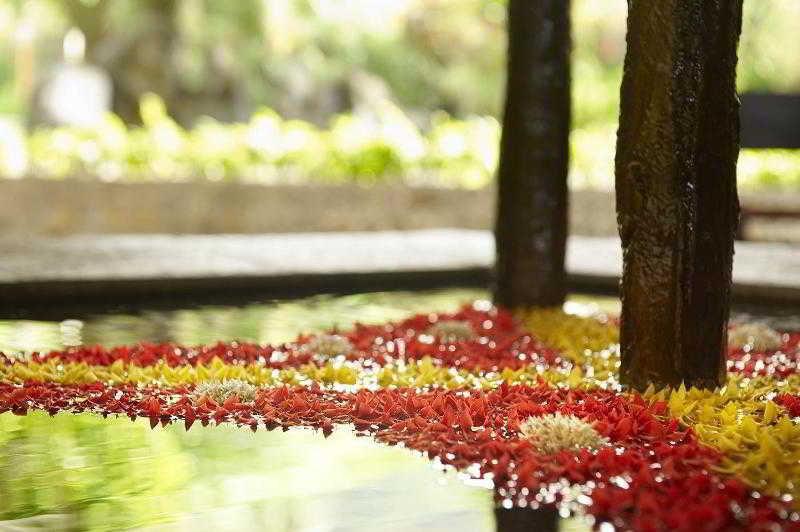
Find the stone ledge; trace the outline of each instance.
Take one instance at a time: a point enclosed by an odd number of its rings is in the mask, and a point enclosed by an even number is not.
[[[83,302],[117,304],[165,299],[205,297],[214,301],[228,297],[295,297],[314,293],[433,288],[449,286],[488,286],[495,251],[491,232],[441,228],[440,230],[250,235],[153,235],[77,236],[60,239],[0,239],[4,255],[0,272],[0,314],[11,315],[19,308]],[[737,242],[734,276],[734,298],[742,302],[800,306],[800,254],[793,245]],[[569,242],[567,260],[570,288],[578,292],[616,294],[621,272],[621,253],[619,239],[572,236]]]

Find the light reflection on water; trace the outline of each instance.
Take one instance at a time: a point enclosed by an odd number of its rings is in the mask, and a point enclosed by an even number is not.
[[[50,417],[37,412],[21,418],[9,413],[0,415],[0,522],[0,530],[193,530],[438,530],[481,531],[494,529],[491,490],[466,484],[453,472],[438,472],[427,460],[404,449],[382,446],[339,427],[328,440],[309,430],[257,432],[231,427],[194,427],[187,433],[180,424],[151,430],[146,420],[104,419],[87,414]],[[354,321],[375,322],[400,319],[417,312],[456,310],[462,303],[487,296],[476,289],[422,293],[363,294],[340,297],[321,296],[304,300],[168,311],[144,311],[136,315],[104,315],[60,322],[0,321],[0,349],[7,352],[57,349],[81,343],[115,345],[145,341],[196,344],[237,339],[263,343],[293,340],[299,332],[350,326]]]
[[[327,439],[309,430],[257,432],[226,426],[193,428],[187,433],[180,424],[150,430],[147,420],[132,422],[126,418],[103,419],[89,414],[48,416],[39,412],[26,416],[0,415],[0,521],[0,530],[22,529],[73,530],[118,530],[124,528],[147,530],[416,530],[484,531],[493,529],[491,490],[467,486],[452,472],[445,473],[434,470],[428,461],[401,448],[378,445],[366,438],[357,438],[345,428],[339,428]]]
[[[318,331],[334,327],[347,328],[357,321],[372,323],[402,319],[417,312],[456,311],[465,302],[488,297],[487,292],[479,290],[457,289],[419,293],[403,292],[360,294],[344,296],[319,296],[300,300],[280,301],[240,306],[214,306],[168,311],[143,311],[135,315],[123,314],[98,315],[83,319],[69,319],[59,322],[12,320],[0,320],[0,350],[7,352],[60,349],[68,345],[93,344],[115,345],[130,344],[142,341],[196,344],[236,340],[260,343],[276,343],[294,340],[298,333]]]
[[[335,327],[350,328],[354,322],[375,323],[402,319],[416,313],[457,311],[463,303],[490,297],[487,291],[473,289],[451,289],[425,292],[391,292],[333,296],[326,295],[291,301],[277,301],[239,306],[213,306],[167,311],[143,311],[136,314],[106,314],[62,321],[0,320],[0,350],[9,353],[24,351],[43,351],[61,349],[68,346],[101,344],[109,346],[131,344],[143,341],[156,342],[173,342],[192,345],[235,340],[259,343],[278,343],[294,340],[299,333],[321,331]],[[618,313],[620,303],[614,298],[572,296],[566,308],[570,312],[604,311]]]

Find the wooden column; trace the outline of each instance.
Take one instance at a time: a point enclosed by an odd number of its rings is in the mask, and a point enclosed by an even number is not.
[[[497,258],[494,297],[497,304],[509,307],[560,305],[565,298],[565,277],[564,262],[567,228],[567,176],[569,149],[568,142],[570,122],[570,29],[568,0],[510,0],[508,10],[508,74],[498,176],[499,185],[496,225]]]
[[[736,164],[739,148],[738,101],[735,90],[736,50],[741,27],[742,0],[629,0],[627,47],[621,94],[621,110],[616,159],[617,213],[624,254],[622,291],[621,380],[632,387],[692,385],[710,388],[724,383],[734,234],[737,226],[739,209],[736,186]]]

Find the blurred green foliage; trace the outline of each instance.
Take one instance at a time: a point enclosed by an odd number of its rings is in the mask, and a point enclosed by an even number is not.
[[[43,414],[36,414],[23,418],[6,415],[0,415],[0,492],[3,496],[0,520],[18,519],[40,514],[71,515],[74,522],[65,529],[83,530],[100,528],[110,530],[153,522],[165,509],[149,503],[155,498],[163,496],[186,482],[191,463],[177,452],[174,440],[149,434],[144,423],[120,429],[118,424],[102,423],[97,418],[86,416],[54,420]]]
[[[205,180],[267,184],[320,182],[373,184],[377,182],[396,181],[412,185],[477,188],[490,184],[497,165],[500,125],[492,116],[454,119],[441,112],[432,116],[430,129],[424,133],[399,108],[387,103],[373,117],[345,114],[335,115],[325,130],[302,120],[285,120],[269,108],[256,112],[248,122],[226,124],[207,117],[188,131],[168,116],[162,100],[153,94],[143,98],[141,108],[142,126],[128,126],[118,117],[110,113],[101,124],[90,128],[66,127],[39,129],[26,138],[20,131],[4,145],[24,151],[25,174],[45,178],[83,177],[108,181],[176,181]],[[572,134],[570,181],[576,187],[612,188],[615,124],[608,123],[575,129]],[[743,150],[740,156],[739,177],[740,185],[800,186],[800,150]],[[3,159],[0,147],[0,172],[11,173],[9,159]]]
[[[505,75],[505,0],[241,0],[233,3],[204,0],[0,0],[0,111],[21,114],[29,107],[15,77],[23,41],[33,39],[36,67],[41,75],[61,58],[61,39],[68,28],[78,26],[87,37],[87,61],[105,68],[115,82],[114,114],[92,131],[60,128],[24,134],[0,123],[0,172],[7,175],[82,176],[112,180],[174,180],[207,179],[265,183],[316,180],[331,182],[400,179],[408,183],[476,187],[490,182],[496,161],[497,130]],[[616,120],[625,39],[625,1],[573,0],[573,137],[571,185],[612,187]],[[800,63],[796,50],[800,3],[795,0],[747,1],[740,48],[739,89],[800,93]],[[745,152],[739,177],[742,184],[800,186],[800,156],[788,151]],[[148,93],[157,93],[164,105],[158,104]]]
[[[240,0],[232,3],[201,0],[0,0],[0,87],[13,83],[14,53],[19,47],[21,28],[30,26],[40,74],[60,58],[62,38],[69,27],[78,26],[87,37],[87,60],[105,68],[114,76],[116,89],[135,104],[144,92],[159,92],[175,119],[186,126],[206,113],[223,120],[243,120],[259,107],[269,107],[287,117],[308,119],[318,124],[330,114],[347,110],[349,97],[328,107],[323,101],[362,72],[384,80],[396,105],[413,114],[444,110],[457,118],[475,114],[496,116],[500,111],[505,64],[505,0]],[[615,120],[622,61],[624,57],[626,4],[622,1],[573,0],[576,127],[599,121]],[[795,43],[800,4],[794,0],[763,0],[746,3],[740,54],[739,80],[741,90],[800,91],[800,63],[790,43]],[[169,72],[169,76],[158,75],[154,66]],[[153,53],[148,44],[161,46]]]
[[[296,183],[312,181],[370,183],[378,180],[397,179],[408,183],[474,187],[486,184],[496,164],[500,125],[492,117],[474,117],[458,120],[441,113],[433,117],[431,129],[425,134],[397,108],[387,102],[373,117],[350,114],[335,115],[327,129],[321,129],[309,122],[283,119],[272,110],[263,109],[255,113],[248,122],[226,124],[207,117],[187,131],[170,118],[161,99],[154,95],[146,95],[141,104],[142,125],[129,127],[119,117],[109,114],[102,123],[90,128],[66,127],[38,129],[21,142],[27,146],[28,175],[55,178],[88,176],[110,181],[165,180],[176,181],[198,179],[263,183]]]

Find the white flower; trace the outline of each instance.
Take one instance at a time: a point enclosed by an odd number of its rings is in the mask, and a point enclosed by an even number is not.
[[[444,320],[437,322],[426,329],[423,333],[444,342],[451,343],[453,342],[472,340],[477,336],[468,322],[455,320]]]
[[[236,394],[241,402],[249,402],[255,400],[257,387],[240,380],[233,379],[233,380],[205,382],[198,384],[193,392],[193,396],[198,399],[204,396],[208,396],[213,399],[216,403],[221,404],[229,397]]]
[[[589,424],[573,415],[563,415],[559,413],[530,417],[521,425],[520,430],[522,437],[529,440],[538,453],[549,455],[557,453],[564,450],[575,451],[583,448],[594,449],[608,445],[610,441],[601,435]]]
[[[309,342],[301,347],[303,350],[325,357],[330,357],[345,356],[351,353],[354,348],[348,339],[339,335],[325,335],[319,335],[315,337]]]
[[[748,323],[735,326],[729,331],[728,340],[728,345],[732,347],[740,347],[749,346],[752,351],[759,351],[778,350],[783,344],[782,335],[764,323],[757,323]]]

